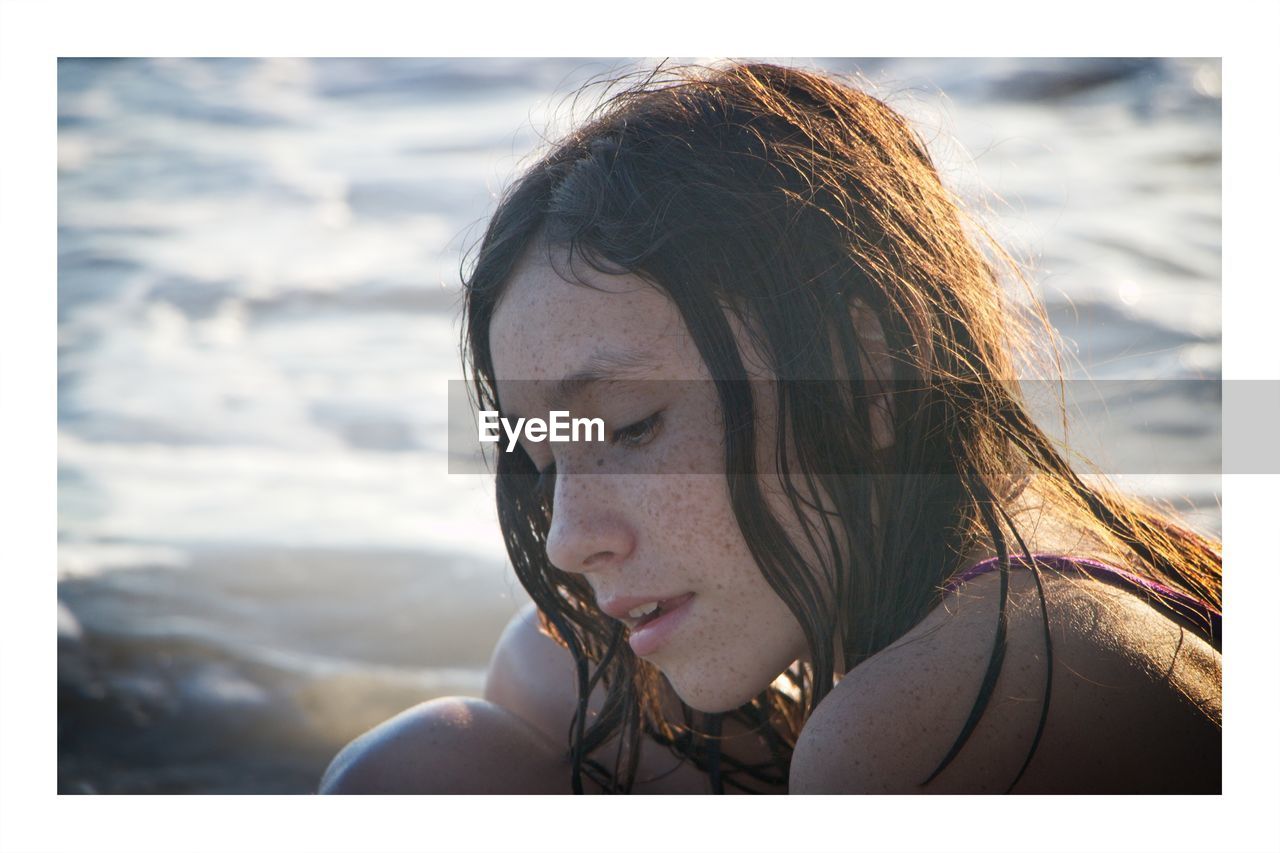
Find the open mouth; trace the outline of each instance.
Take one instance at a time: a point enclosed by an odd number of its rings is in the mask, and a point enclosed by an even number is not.
[[[676,609],[692,597],[693,593],[687,593],[673,598],[649,603],[636,608],[628,614],[627,623],[632,630],[637,629],[660,618],[664,615]]]
[[[653,609],[640,615],[631,623],[629,643],[636,654],[643,657],[656,651],[683,620],[689,610],[689,604],[695,594],[691,592],[674,598],[657,602]]]
[[[661,601],[655,605],[653,610],[641,616],[632,623],[631,629],[635,630],[659,618],[670,609],[670,605],[665,610]]]

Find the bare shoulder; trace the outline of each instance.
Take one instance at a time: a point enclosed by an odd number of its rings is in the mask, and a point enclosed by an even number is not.
[[[1007,654],[987,710],[952,763],[926,785],[963,728],[978,693],[993,646],[998,609],[998,575],[984,576],[961,587],[900,640],[852,670],[820,704],[802,732],[791,766],[792,793],[1001,793],[1017,778],[1034,740],[1043,704],[1047,671],[1040,601],[1029,571],[1011,575]],[[1046,574],[1045,585],[1053,647],[1052,692],[1043,736],[1015,792],[1186,792],[1220,790],[1221,656],[1201,638],[1128,591],[1101,581]]]
[[[956,774],[971,762],[965,761],[928,788],[921,786],[947,752],[963,726],[985,670],[994,634],[994,611],[977,600],[960,599],[945,601],[904,637],[849,671],[809,718],[801,734],[791,762],[790,793],[917,793],[925,791],[999,793],[979,773]],[[988,754],[983,764],[1010,764],[1009,756]],[[1011,688],[1007,673],[1000,687]]]
[[[486,699],[505,708],[531,724],[551,742],[567,746],[570,724],[577,707],[575,663],[568,651],[542,630],[536,607],[531,603],[524,606],[510,621],[500,638],[491,657],[484,692]],[[603,694],[599,691],[588,700],[589,714],[592,718],[602,705]]]

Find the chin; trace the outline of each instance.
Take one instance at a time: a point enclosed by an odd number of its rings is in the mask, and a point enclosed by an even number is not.
[[[772,683],[773,678],[765,678],[758,682],[743,683],[740,679],[730,683],[707,677],[705,673],[676,673],[661,669],[673,690],[684,703],[695,710],[705,713],[721,713],[734,710],[751,701]]]

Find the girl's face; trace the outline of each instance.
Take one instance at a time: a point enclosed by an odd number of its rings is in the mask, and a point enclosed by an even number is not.
[[[732,709],[751,699],[808,649],[799,623],[763,578],[733,515],[723,467],[723,430],[715,386],[673,301],[638,277],[579,270],[590,288],[564,280],[540,253],[532,253],[515,274],[492,319],[490,341],[503,418],[548,418],[551,409],[604,421],[604,442],[520,442],[539,471],[555,470],[544,480],[555,497],[546,555],[558,569],[584,575],[603,610],[628,625],[632,649],[663,672],[684,702],[708,713]],[[757,447],[773,447],[772,399],[757,399]],[[738,341],[748,365],[754,364],[742,334]],[[661,603],[654,615],[640,616],[654,601]],[[769,378],[756,369],[751,378]]]

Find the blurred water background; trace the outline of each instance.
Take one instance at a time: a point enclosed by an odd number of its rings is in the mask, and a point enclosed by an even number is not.
[[[502,187],[547,131],[568,126],[568,95],[586,79],[644,65],[610,60],[69,60],[59,62],[59,567],[59,786],[63,792],[300,792],[312,790],[330,756],[349,738],[405,707],[441,694],[478,694],[497,633],[525,598],[506,564],[486,478],[446,474],[447,380],[460,378],[457,325],[458,265]],[[1221,70],[1218,60],[840,60],[783,60],[863,75],[871,90],[914,118],[953,187],[989,216],[989,225],[1031,268],[1031,276],[1081,369],[1096,378],[1217,379],[1221,368],[1220,246]],[[1171,435],[1211,463],[1220,458],[1218,400],[1170,382],[1120,418],[1120,435],[1139,447]],[[1218,477],[1170,474],[1128,479],[1133,488],[1177,503],[1204,530],[1219,532]]]

